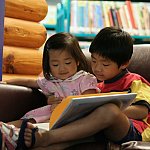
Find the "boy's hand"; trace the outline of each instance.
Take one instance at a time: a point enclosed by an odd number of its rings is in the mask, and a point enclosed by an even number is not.
[[[140,120],[146,118],[148,114],[148,108],[146,106],[142,105],[132,105],[128,107],[127,107],[123,112],[126,116],[133,119],[137,119]]]

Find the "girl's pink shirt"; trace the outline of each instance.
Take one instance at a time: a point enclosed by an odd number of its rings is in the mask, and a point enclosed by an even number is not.
[[[95,76],[82,70],[81,70],[71,77],[65,80],[62,80],[53,78],[50,80],[45,79],[45,78],[40,76],[37,81],[38,84],[41,89],[44,93],[46,96],[54,94],[56,98],[57,97],[61,97],[64,98],[70,95],[79,95],[83,93],[85,91],[91,89],[96,89],[98,92],[99,90],[97,86],[97,80]]]

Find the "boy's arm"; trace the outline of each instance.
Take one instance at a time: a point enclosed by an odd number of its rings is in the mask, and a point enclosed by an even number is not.
[[[137,79],[133,80],[131,85],[130,88],[132,92],[133,93],[137,93],[136,99],[135,99],[133,104],[127,108],[124,112],[129,118],[137,119],[141,120],[139,119],[145,119],[148,115],[148,114],[150,111],[150,85],[143,77],[139,76],[138,75]]]
[[[124,114],[128,115],[126,116],[133,119],[135,119],[140,120],[146,118],[148,114],[149,110],[148,107],[147,107],[144,105],[132,105],[128,107],[126,107],[128,108],[124,110]]]
[[[16,85],[29,87],[34,88],[39,88],[38,84],[37,83],[37,79],[9,79],[11,80],[6,80],[5,83],[7,84]]]

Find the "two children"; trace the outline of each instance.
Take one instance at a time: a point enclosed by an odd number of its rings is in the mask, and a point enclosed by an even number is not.
[[[133,140],[144,141],[150,141],[149,128],[150,106],[150,83],[149,83],[139,75],[131,73],[127,70],[133,51],[133,42],[131,37],[128,33],[117,28],[111,27],[106,27],[99,32],[92,42],[89,50],[91,53],[92,64],[92,69],[96,77],[100,82],[98,86],[102,92],[120,91],[129,90],[132,92],[137,93],[137,96],[135,100],[132,105],[122,112],[116,104],[110,103],[101,106],[96,109],[86,116],[82,118],[68,124],[60,128],[48,131],[42,131],[32,132],[35,127],[32,123],[25,122],[25,127],[22,147],[27,146],[25,147],[31,148],[32,146],[36,149],[42,148],[44,149],[48,149],[55,144],[63,147],[63,145],[68,144],[68,145],[73,141],[82,139],[92,136],[98,141],[102,132],[105,138],[118,144],[129,141]]]
[[[115,104],[111,103],[101,106],[96,109],[88,115],[82,118],[68,124],[60,128],[48,131],[42,132],[39,131],[35,133],[35,139],[36,139],[34,147],[38,149],[39,147],[48,148],[55,144],[57,145],[69,143],[69,142],[82,139],[87,137],[94,136],[95,140],[99,140],[99,136],[102,132],[104,134],[105,138],[118,144],[129,141],[133,140],[142,141],[150,141],[150,133],[149,135],[150,127],[150,84],[144,78],[137,74],[131,73],[127,70],[133,51],[133,42],[131,36],[126,32],[116,28],[112,27],[106,27],[99,32],[92,42],[89,50],[91,54],[92,64],[92,69],[97,79],[101,81],[98,86],[102,92],[121,91],[128,90],[137,94],[136,98],[131,106],[129,106],[123,113]],[[32,131],[35,127],[31,123],[27,123],[24,136],[24,143],[27,147],[31,147],[31,143],[33,142],[32,136]]]

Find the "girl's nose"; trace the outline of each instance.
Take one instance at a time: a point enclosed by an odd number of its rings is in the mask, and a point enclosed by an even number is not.
[[[62,64],[59,68],[60,72],[62,72],[66,70],[65,66],[63,65]]]

